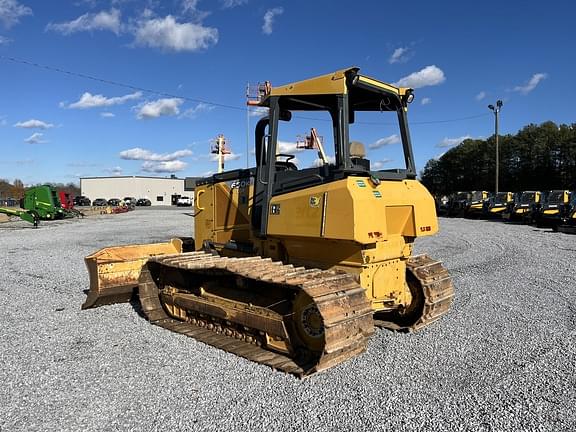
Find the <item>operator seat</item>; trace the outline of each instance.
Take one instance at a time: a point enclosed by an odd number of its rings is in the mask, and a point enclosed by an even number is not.
[[[276,156],[282,156],[288,158],[285,160],[276,160],[275,163],[275,167],[276,171],[297,171],[298,167],[290,160],[294,158],[294,155],[290,155],[280,154]]]
[[[370,170],[370,160],[365,159],[366,153],[364,144],[358,141],[351,141],[349,150],[350,154],[351,161],[354,167],[354,168],[361,169]]]

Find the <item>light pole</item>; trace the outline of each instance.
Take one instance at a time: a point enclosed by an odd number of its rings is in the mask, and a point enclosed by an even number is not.
[[[499,126],[499,113],[503,104],[502,100],[497,100],[496,107],[493,105],[489,105],[488,108],[494,112],[495,118],[495,134],[496,150],[495,181],[495,192],[498,193],[499,191],[499,134],[498,130]]]

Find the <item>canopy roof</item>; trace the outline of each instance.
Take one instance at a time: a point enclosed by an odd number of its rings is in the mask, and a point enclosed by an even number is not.
[[[331,103],[325,104],[322,102],[334,99],[326,96],[348,95],[351,109],[359,111],[384,111],[395,110],[402,106],[406,106],[406,97],[414,91],[410,88],[396,87],[390,84],[359,74],[359,67],[349,67],[332,73],[276,87],[270,87],[270,91],[261,101],[260,105],[269,106],[269,97],[278,96],[282,99],[282,105],[284,109],[292,110],[319,110],[326,109]]]

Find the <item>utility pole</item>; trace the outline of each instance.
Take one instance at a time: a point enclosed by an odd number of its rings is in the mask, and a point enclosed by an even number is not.
[[[223,134],[219,134],[213,142],[215,143],[211,147],[211,153],[217,155],[218,165],[218,173],[222,173],[224,170],[224,155],[232,153],[231,152],[227,144],[227,141]]]
[[[246,111],[247,119],[246,140],[246,167],[248,170],[249,166],[249,162],[250,144],[250,108],[247,104]],[[250,95],[250,86],[248,82],[246,85],[246,96],[247,100],[249,99]]]
[[[489,105],[488,108],[494,112],[495,118],[495,136],[496,150],[495,181],[495,193],[499,193],[499,115],[502,105],[503,107],[503,103],[501,100],[497,100],[496,107],[493,105]]]

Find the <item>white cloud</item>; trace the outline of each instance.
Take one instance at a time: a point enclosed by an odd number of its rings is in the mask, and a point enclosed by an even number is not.
[[[137,92],[118,97],[114,97],[108,98],[100,94],[94,95],[89,92],[85,92],[78,101],[68,105],[67,108],[76,109],[88,109],[92,108],[105,107],[122,104],[128,101],[135,100],[141,98],[143,93]],[[66,103],[61,103],[60,107],[66,107]]]
[[[105,169],[104,168],[104,172],[114,176],[118,176],[122,175],[123,171],[123,170],[121,167],[117,166],[116,167]]]
[[[480,91],[475,97],[475,98],[477,101],[481,101],[481,100],[485,99],[486,95],[487,95],[485,91]]]
[[[193,152],[187,149],[175,151],[175,152],[163,154],[154,153],[148,150],[137,147],[120,152],[121,159],[128,160],[139,160],[144,161],[141,168],[143,172],[160,173],[182,171],[187,167],[187,163],[179,159],[183,157],[191,156]]]
[[[146,119],[157,118],[161,116],[172,116],[177,115],[181,112],[179,108],[185,100],[178,98],[166,98],[162,99],[159,99],[155,101],[142,104],[136,108],[138,108],[137,119]]]
[[[278,141],[279,151],[279,153],[290,154],[301,152],[305,150],[304,148],[298,148],[297,143],[293,142]]]
[[[383,138],[379,139],[375,142],[369,145],[369,149],[376,149],[380,148],[384,146],[400,143],[401,142],[400,138],[397,134],[393,134],[393,135]]]
[[[20,19],[25,16],[32,15],[32,9],[26,6],[22,5],[16,0],[0,0],[0,21],[4,28],[8,29],[15,25],[19,23]]]
[[[210,15],[210,12],[202,11],[197,8],[199,0],[182,0],[181,5],[183,13],[186,14],[190,17],[196,22],[201,22],[205,18]]]
[[[393,161],[392,159],[382,159],[384,160],[375,161],[371,163],[371,169],[375,170],[379,170],[383,168],[384,166],[385,165]]]
[[[8,45],[12,40],[3,36],[0,36],[0,45]]]
[[[431,103],[432,102],[431,98],[425,97],[421,100],[421,105],[427,105]]]
[[[182,8],[184,12],[195,11],[196,11],[198,2],[200,0],[182,0]]]
[[[537,85],[543,80],[547,78],[547,74],[545,73],[535,73],[531,78],[525,85],[521,86],[516,86],[513,90],[525,95],[529,93],[536,88]]]
[[[121,12],[117,9],[114,8],[109,11],[103,11],[96,13],[87,13],[71,21],[59,23],[49,23],[45,29],[68,35],[79,32],[96,30],[101,31],[108,30],[118,35],[121,30]]]
[[[400,87],[421,88],[423,87],[437,85],[443,83],[446,79],[443,71],[434,65],[426,67],[419,71],[402,78],[393,85]]]
[[[222,6],[222,8],[226,9],[228,8],[232,8],[243,5],[249,2],[247,1],[249,0],[221,0]]]
[[[35,119],[32,119],[14,124],[14,128],[15,127],[30,129],[48,129],[54,127],[54,124],[49,123],[39,120]]]
[[[273,26],[276,16],[283,14],[284,10],[282,7],[277,7],[272,9],[267,10],[264,16],[264,22],[262,28],[263,33],[268,35],[273,33]]]
[[[405,47],[400,47],[395,49],[392,55],[390,56],[389,61],[390,64],[407,62],[406,61],[411,57],[411,54],[409,48]]]
[[[312,163],[311,167],[319,167],[324,165],[323,161],[320,158],[316,158]],[[328,164],[335,164],[335,157],[333,156],[327,155],[327,160]]]
[[[100,113],[100,116],[104,118],[111,118],[115,117],[115,114],[111,112],[104,112]]]
[[[152,173],[164,173],[182,171],[187,167],[188,163],[178,160],[174,160],[172,161],[163,161],[159,162],[151,161],[147,161],[142,164],[142,171]]]
[[[180,118],[184,118],[195,119],[200,113],[212,111],[215,107],[215,106],[203,103],[198,103],[195,107],[187,109],[187,110],[182,113],[179,117]]]
[[[151,152],[151,151],[137,147],[132,149],[124,150],[119,154],[122,159],[129,160],[139,160],[159,162],[163,162],[174,161],[183,157],[190,156],[194,153],[189,149],[179,150],[172,153],[160,154]]]
[[[218,31],[216,28],[206,27],[201,24],[189,23],[178,23],[173,16],[169,15],[163,18],[154,18],[140,21],[135,31],[135,44],[137,45],[176,51],[198,51],[210,47],[218,42]]]
[[[469,135],[453,138],[447,138],[449,137],[444,138],[441,142],[436,145],[436,147],[441,148],[452,147],[461,144],[464,140],[469,139],[473,139],[473,137]]]
[[[37,132],[35,133],[34,133],[29,137],[24,140],[25,143],[32,144],[40,144],[48,142],[42,139],[44,134],[42,133]]]

